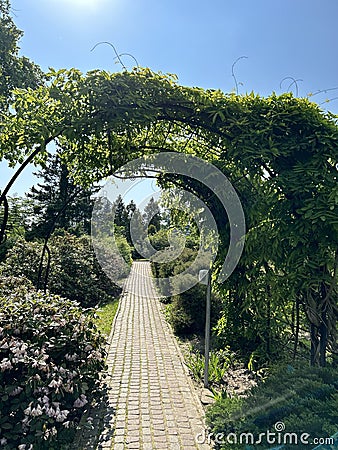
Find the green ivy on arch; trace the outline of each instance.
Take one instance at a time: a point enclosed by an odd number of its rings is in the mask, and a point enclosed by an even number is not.
[[[141,156],[163,151],[194,154],[216,165],[227,175],[237,191],[244,206],[248,227],[245,251],[238,267],[227,283],[230,300],[237,300],[240,310],[263,312],[268,330],[273,308],[282,306],[286,296],[294,300],[296,318],[303,310],[311,329],[311,363],[325,366],[328,347],[333,354],[337,354],[336,325],[338,316],[337,299],[338,235],[338,188],[337,184],[338,142],[337,117],[322,110],[308,99],[296,98],[291,94],[273,95],[266,98],[253,94],[241,95],[179,85],[175,76],[138,68],[130,72],[112,73],[95,71],[84,74],[75,69],[49,72],[47,84],[33,89],[15,90],[12,108],[1,116],[0,156],[14,166],[18,161],[23,165],[1,195],[1,202],[5,204],[6,195],[26,164],[43,162],[47,156],[47,144],[55,139],[62,146],[64,158],[74,179],[80,184],[88,185],[110,175],[127,162]],[[210,206],[221,225],[221,237],[224,243],[218,261],[226,250],[228,229],[216,200],[209,200]],[[185,185],[201,196],[207,196],[202,187],[189,180],[184,180]],[[184,181],[173,175],[169,181],[179,184]],[[299,332],[299,320],[295,320],[295,337]]]

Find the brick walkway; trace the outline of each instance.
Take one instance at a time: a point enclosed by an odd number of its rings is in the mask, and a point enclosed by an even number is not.
[[[151,277],[149,262],[135,262],[126,284],[125,293],[121,301],[111,338],[107,364],[111,377],[109,393],[109,406],[114,409],[115,414],[110,417],[101,436],[98,448],[119,450],[126,449],[159,450],[175,450],[210,449],[209,445],[197,445],[195,436],[204,429],[203,410],[183,365],[181,354],[174,336],[163,316]]]

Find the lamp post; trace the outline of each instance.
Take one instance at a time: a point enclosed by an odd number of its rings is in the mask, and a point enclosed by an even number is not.
[[[207,286],[206,299],[206,310],[205,333],[205,354],[204,377],[204,386],[206,389],[209,385],[209,378],[208,374],[209,364],[210,340],[210,323],[211,301],[211,269],[204,269],[199,271],[199,281]]]

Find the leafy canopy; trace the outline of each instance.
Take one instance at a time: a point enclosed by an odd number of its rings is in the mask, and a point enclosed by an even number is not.
[[[86,186],[113,173],[129,160],[161,151],[168,151],[194,154],[215,164],[228,176],[240,195],[248,223],[248,245],[242,261],[242,270],[252,269],[252,280],[256,277],[255,268],[274,277],[279,290],[285,276],[288,280],[288,294],[301,293],[309,320],[316,326],[320,326],[323,310],[328,313],[327,325],[329,333],[333,334],[338,315],[336,282],[338,255],[336,250],[338,241],[338,195],[337,176],[338,136],[337,117],[322,110],[308,99],[294,98],[292,94],[272,95],[265,99],[252,93],[247,95],[225,94],[220,91],[179,86],[175,76],[156,73],[147,68],[114,74],[96,70],[85,75],[75,69],[49,72],[47,84],[32,88],[16,90],[12,106],[3,121],[0,142],[1,157],[6,159],[13,165],[31,155],[37,163],[46,157],[46,144],[55,138],[65,150],[63,157],[74,180]],[[183,180],[191,189],[203,194],[203,189],[189,180]],[[221,231],[225,252],[228,233],[226,224]],[[216,201],[212,207],[216,217],[222,217]],[[169,180],[178,184],[183,181],[172,173]],[[248,286],[243,277],[242,289]],[[255,302],[256,293],[248,301]],[[168,179],[162,175],[162,182]]]

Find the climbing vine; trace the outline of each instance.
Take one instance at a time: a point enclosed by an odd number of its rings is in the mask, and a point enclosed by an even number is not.
[[[336,354],[337,291],[338,197],[337,175],[338,137],[337,117],[322,110],[308,99],[296,98],[290,93],[263,98],[254,94],[245,95],[225,94],[220,91],[179,86],[175,76],[138,68],[130,72],[110,73],[103,71],[91,71],[85,75],[76,69],[50,72],[47,84],[33,89],[16,89],[11,109],[6,113],[1,125],[0,147],[1,157],[14,166],[18,161],[24,165],[33,161],[37,164],[47,158],[47,143],[57,139],[64,150],[63,157],[75,181],[87,186],[111,174],[128,161],[140,156],[165,151],[193,154],[212,162],[227,175],[237,191],[244,206],[248,227],[246,248],[239,265],[232,277],[220,289],[228,294],[229,304],[236,305],[245,321],[263,315],[266,327],[254,330],[266,339],[267,351],[271,350],[270,336],[265,334],[266,328],[278,330],[281,312],[287,310],[291,301],[294,318],[292,328],[297,348],[300,310],[311,329],[311,363],[325,366],[327,351]],[[226,250],[228,231],[219,203],[199,185],[172,175],[166,182],[183,183],[206,199],[222,227],[220,232],[223,245],[218,258],[220,262]],[[6,188],[0,198],[1,204],[6,207]]]

